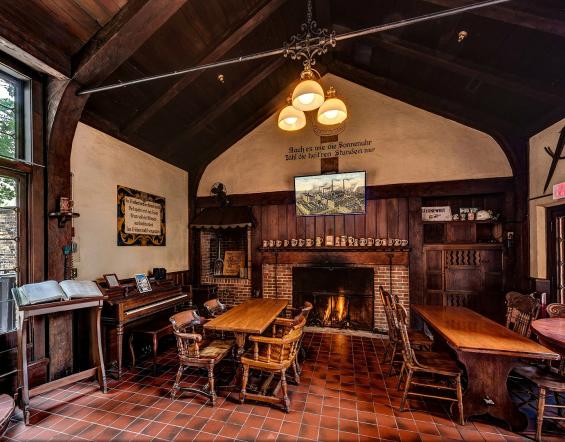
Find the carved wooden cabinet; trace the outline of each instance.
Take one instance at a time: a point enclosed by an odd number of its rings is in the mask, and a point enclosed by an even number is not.
[[[436,305],[465,306],[494,319],[498,318],[504,308],[503,277],[503,252],[501,244],[429,244],[424,246],[425,304]]]

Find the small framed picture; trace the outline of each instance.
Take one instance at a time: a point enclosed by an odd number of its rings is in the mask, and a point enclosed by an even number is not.
[[[148,279],[147,275],[143,274],[135,274],[134,276],[138,290],[140,293],[144,293],[152,291],[152,290],[149,279]]]
[[[116,274],[104,274],[103,276],[107,284],[108,288],[111,288],[120,287],[120,284],[118,278]]]

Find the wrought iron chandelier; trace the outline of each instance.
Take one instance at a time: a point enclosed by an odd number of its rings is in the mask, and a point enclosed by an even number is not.
[[[289,41],[281,48],[196,66],[180,70],[97,87],[80,90],[77,95],[92,94],[133,85],[186,74],[277,55],[281,55],[292,60],[301,60],[303,64],[300,83],[296,86],[287,106],[279,113],[278,124],[281,129],[289,131],[299,130],[306,125],[306,117],[304,112],[318,109],[317,118],[318,123],[325,125],[334,125],[343,122],[347,117],[347,109],[344,102],[336,97],[336,92],[331,86],[325,95],[319,82],[320,74],[314,69],[316,58],[326,53],[340,41],[408,26],[458,14],[511,1],[512,0],[488,0],[468,5],[433,13],[336,35],[335,31],[319,28],[317,22],[313,20],[311,0],[307,0],[307,11],[306,22],[301,25],[300,32],[290,37]]]

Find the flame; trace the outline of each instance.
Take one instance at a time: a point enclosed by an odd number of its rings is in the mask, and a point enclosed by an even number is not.
[[[328,304],[323,314],[323,324],[328,325],[336,324],[340,322],[345,318],[346,314],[346,299],[344,295],[340,294],[335,296],[334,296]]]

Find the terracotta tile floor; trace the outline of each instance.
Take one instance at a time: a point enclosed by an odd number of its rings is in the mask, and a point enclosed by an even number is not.
[[[271,407],[252,403],[240,404],[222,395],[215,408],[208,406],[204,398],[186,392],[174,402],[167,398],[176,369],[175,351],[172,347],[160,357],[160,375],[154,376],[149,362],[122,377],[121,381],[109,380],[109,394],[100,393],[93,382],[79,383],[31,399],[33,425],[25,427],[21,421],[21,413],[17,414],[4,436],[9,440],[111,440],[120,441],[139,440],[268,441],[320,440],[325,441],[371,441],[376,440],[409,441],[482,440],[492,441],[525,439],[523,435],[514,434],[492,422],[474,420],[461,427],[455,423],[436,402],[411,401],[411,411],[398,412],[400,396],[396,389],[397,376],[387,378],[381,373],[388,368],[380,365],[383,349],[383,339],[332,334],[308,333],[303,340],[309,354],[303,365],[302,383],[298,386],[290,385],[290,391],[293,411],[288,414]],[[565,434],[557,434],[554,429],[544,440],[565,440]],[[185,378],[185,382],[198,383],[203,379],[195,372]]]

